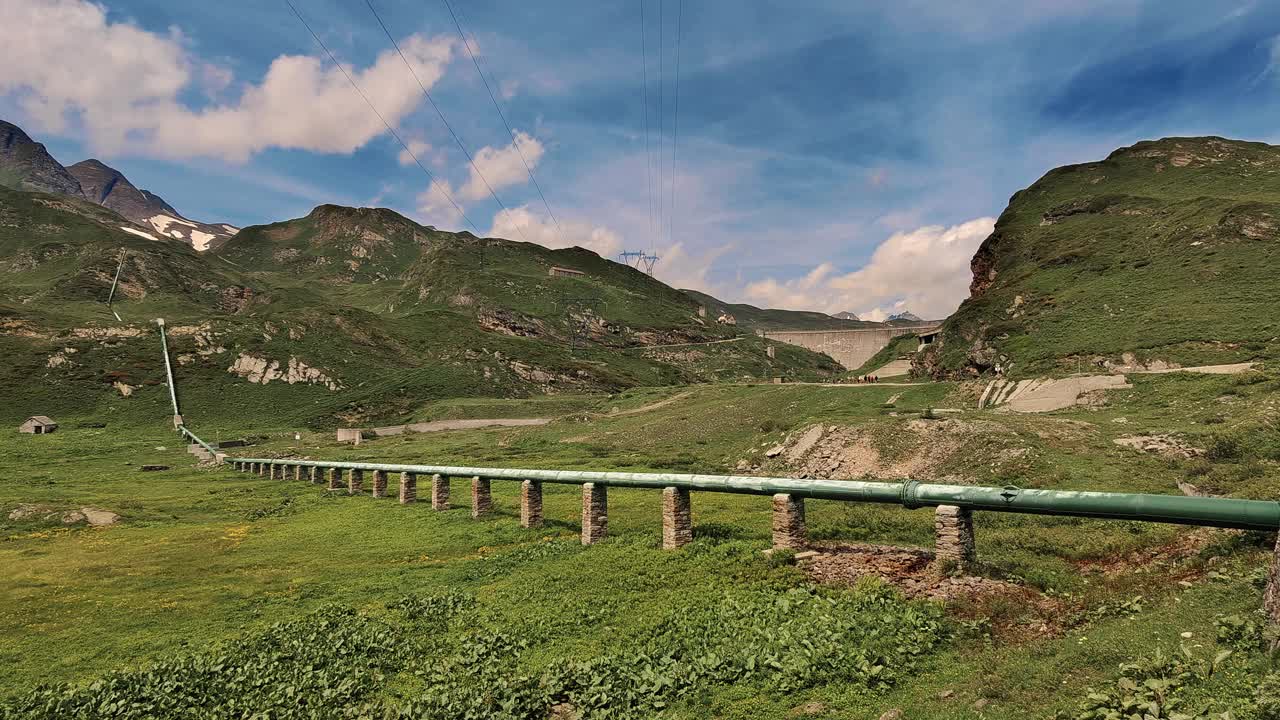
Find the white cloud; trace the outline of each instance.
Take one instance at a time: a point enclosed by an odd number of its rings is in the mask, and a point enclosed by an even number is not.
[[[749,302],[763,306],[796,309],[815,309],[829,313],[851,311],[866,319],[882,319],[893,313],[908,310],[928,319],[941,318],[951,314],[967,296],[971,278],[969,262],[978,246],[994,227],[995,218],[983,217],[950,227],[928,226],[893,234],[876,249],[868,263],[862,269],[843,275],[832,275],[834,268],[828,263],[821,264],[803,277],[781,282],[771,278],[749,284],[743,291]]]
[[[426,162],[430,160],[426,155],[432,146],[426,141],[410,139],[405,142],[409,149],[402,149],[398,155],[398,161],[401,166],[409,166],[416,165],[415,156],[419,162]]]
[[[342,73],[313,56],[283,55],[273,60],[260,83],[247,83],[236,101],[199,108],[188,107],[180,98],[187,87],[230,85],[231,79],[218,69],[212,70],[189,53],[179,30],[159,35],[128,23],[108,21],[104,7],[84,0],[0,0],[0,91],[15,96],[22,111],[43,131],[62,133],[76,120],[94,152],[109,155],[128,152],[174,158],[203,156],[242,161],[265,148],[288,148],[333,153],[350,153],[386,131],[381,122],[357,96]],[[347,70],[386,119],[394,125],[417,105],[422,95],[393,49],[381,53],[369,68]],[[428,89],[439,80],[453,53],[454,40],[413,35],[400,41],[401,48]]]
[[[454,203],[450,201],[450,197],[456,198],[456,194],[448,182],[437,176],[426,190],[422,191],[417,198],[417,210],[423,222],[436,227],[456,226],[463,220],[462,213]]]
[[[623,240],[621,235],[609,228],[577,220],[561,219],[559,228],[549,220],[530,212],[527,205],[500,211],[495,214],[489,236],[511,239],[523,239],[551,248],[562,248],[578,246],[591,250],[608,259],[615,259],[623,248]]]
[[[524,162],[532,169],[536,167],[544,153],[544,147],[538,140],[523,132],[516,130],[514,143],[501,148],[485,146],[473,154],[474,165],[471,169],[468,181],[460,188],[459,193],[462,199],[468,201],[480,200],[488,196],[490,186],[495,193],[506,187],[526,182],[528,177]],[[487,179],[488,187],[484,184]]]
[[[660,257],[655,267],[655,277],[667,284],[678,289],[690,289],[697,290],[725,299],[725,288],[716,287],[709,279],[708,275],[717,259],[735,249],[735,244],[727,243],[700,251],[691,249],[684,242],[677,242],[653,253]]]

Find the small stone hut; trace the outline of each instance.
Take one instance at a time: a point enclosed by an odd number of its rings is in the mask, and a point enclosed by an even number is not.
[[[58,427],[57,423],[49,417],[41,415],[36,415],[28,418],[19,428],[19,432],[31,434],[46,434],[54,432]]]

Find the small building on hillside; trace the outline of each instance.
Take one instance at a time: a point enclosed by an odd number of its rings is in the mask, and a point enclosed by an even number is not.
[[[586,277],[586,273],[582,271],[574,269],[557,266],[552,266],[549,270],[549,276],[554,277],[577,277],[579,278]]]
[[[31,434],[48,434],[53,432],[58,428],[58,424],[49,417],[41,415],[36,415],[28,418],[19,428],[19,432]]]

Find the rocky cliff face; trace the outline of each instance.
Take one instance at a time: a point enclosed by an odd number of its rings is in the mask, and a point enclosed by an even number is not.
[[[917,359],[917,371],[937,377],[959,377],[992,372],[1023,376],[1109,370],[1130,354],[1145,366],[1161,362],[1196,365],[1262,360],[1280,355],[1280,338],[1273,312],[1280,300],[1274,269],[1280,262],[1280,147],[1213,137],[1152,140],[1117,150],[1102,161],[1057,168],[1011,198],[1010,203],[972,259],[971,296],[944,325],[939,340]]]
[[[160,214],[178,215],[177,211],[156,195],[140,191],[120,172],[95,159],[89,159],[70,166],[68,170],[79,182],[81,189],[89,200],[114,210],[128,219],[145,224],[153,216]]]
[[[80,184],[73,175],[48,153],[44,145],[33,140],[20,128],[0,119],[0,184],[16,189],[84,197]]]

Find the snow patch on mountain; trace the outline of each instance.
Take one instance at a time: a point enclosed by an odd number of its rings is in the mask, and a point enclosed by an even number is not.
[[[168,225],[175,223],[185,225],[192,228],[198,227],[195,223],[185,220],[171,217],[167,215],[161,214],[149,218],[149,222],[159,233],[173,235],[176,237],[183,237],[178,231],[168,231]]]
[[[214,234],[202,232],[198,230],[190,230],[190,239],[192,247],[197,251],[206,251],[209,247],[209,243],[216,237]]]
[[[120,229],[131,234],[145,238],[154,241],[158,241],[158,239],[152,235],[143,231],[123,226],[121,226]]]

